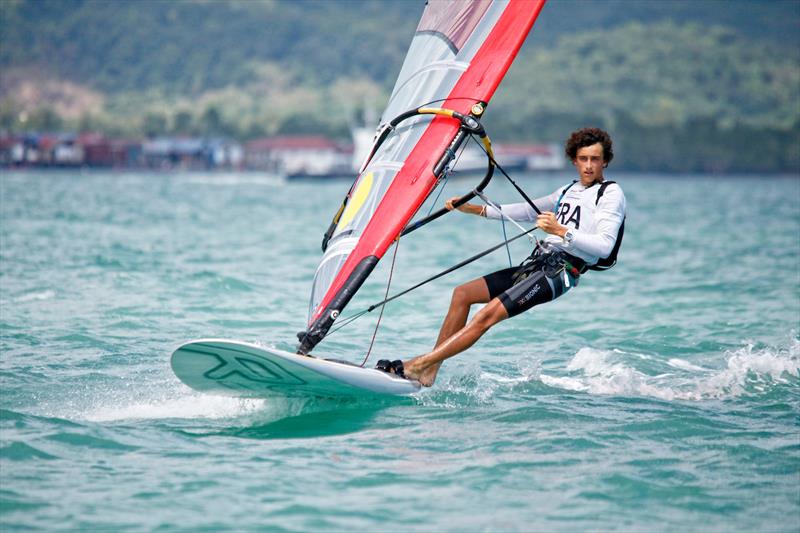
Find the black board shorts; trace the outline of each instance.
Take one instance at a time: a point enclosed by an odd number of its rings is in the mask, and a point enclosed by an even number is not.
[[[577,284],[577,279],[563,270],[552,277],[548,277],[543,270],[534,271],[526,278],[518,283],[514,284],[513,274],[521,267],[510,267],[489,274],[483,277],[488,287],[490,298],[499,298],[508,313],[509,317],[515,316],[537,305],[551,301],[566,293],[569,289]]]

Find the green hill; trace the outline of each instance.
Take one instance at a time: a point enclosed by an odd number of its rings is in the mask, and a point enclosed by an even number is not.
[[[31,64],[41,66],[61,78],[83,82],[95,89],[111,93],[159,89],[170,94],[191,94],[254,81],[258,78],[259,65],[275,65],[292,76],[295,82],[312,85],[330,82],[340,77],[367,77],[385,84],[390,84],[404,55],[405,48],[423,8],[421,2],[343,1],[239,1],[227,2],[203,0],[159,1],[39,0],[3,0],[2,9],[0,65],[7,67]]]
[[[540,140],[559,139],[575,124],[596,123],[612,130],[625,148],[616,163],[636,170],[773,171],[800,171],[800,56],[797,49],[787,51],[770,41],[757,41],[725,27],[665,22],[648,25],[632,22],[613,30],[586,32],[576,36],[562,37],[553,48],[544,48],[522,56],[512,68],[487,117],[486,125],[502,139],[526,138]]]
[[[424,5],[422,1],[340,0],[192,1],[2,0],[0,10],[0,129],[56,128],[99,129],[118,134],[180,133],[226,135],[244,139],[265,134],[321,132],[343,138],[363,105],[382,109]],[[654,160],[659,168],[691,170],[798,170],[800,159],[797,147],[800,100],[800,4],[793,1],[692,1],[606,0],[602,2],[550,0],[491,106],[485,122],[495,139],[521,141],[558,141],[574,126],[592,122],[612,129],[626,149],[619,153],[643,152],[640,161],[620,156],[619,163],[632,168],[648,168]],[[667,140],[669,156],[652,153],[658,147],[642,145],[643,138]],[[682,156],[683,164],[670,163],[676,153]],[[710,150],[698,154],[698,143]]]

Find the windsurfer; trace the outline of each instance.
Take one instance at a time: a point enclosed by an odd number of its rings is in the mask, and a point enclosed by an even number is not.
[[[565,152],[579,173],[579,179],[533,202],[543,213],[537,214],[527,202],[505,205],[499,209],[467,203],[459,207],[459,211],[495,219],[505,216],[520,221],[534,221],[548,236],[538,244],[529,258],[518,267],[507,268],[470,281],[454,289],[449,307],[433,350],[406,361],[380,361],[377,368],[418,380],[425,386],[431,386],[443,361],[469,348],[496,323],[525,311],[536,305],[556,299],[576,285],[581,274],[590,266],[616,252],[615,246],[625,216],[626,202],[621,188],[613,182],[605,182],[604,171],[613,158],[612,141],[607,132],[597,128],[583,128],[572,133],[565,145]],[[486,303],[468,323],[471,305]],[[457,197],[446,201],[446,207],[452,210]]]

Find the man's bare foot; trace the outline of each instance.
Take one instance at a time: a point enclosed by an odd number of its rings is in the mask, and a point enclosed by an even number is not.
[[[439,365],[433,365],[421,370],[416,368],[413,360],[410,361],[404,364],[406,378],[418,381],[421,385],[428,387],[432,386],[434,384]]]

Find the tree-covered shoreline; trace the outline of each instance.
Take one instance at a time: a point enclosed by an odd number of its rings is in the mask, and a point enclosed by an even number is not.
[[[163,2],[38,1],[5,1],[0,8],[0,68],[0,129],[7,131],[97,131],[116,136],[182,135],[227,137],[243,141],[274,134],[321,134],[344,141],[365,111],[382,110],[422,8],[422,3],[369,1]],[[714,17],[713,5],[675,2],[671,11],[642,2],[588,3],[548,2],[526,44],[490,106],[484,121],[492,138],[507,142],[558,142],[574,127],[591,123],[611,130],[619,147],[617,164],[624,169],[690,172],[800,172],[800,49],[788,27],[800,19],[796,3],[729,2],[725,17]],[[574,20],[612,19],[607,9],[619,9],[616,24],[575,32]],[[758,34],[745,23],[746,15],[773,24],[773,39]]]

